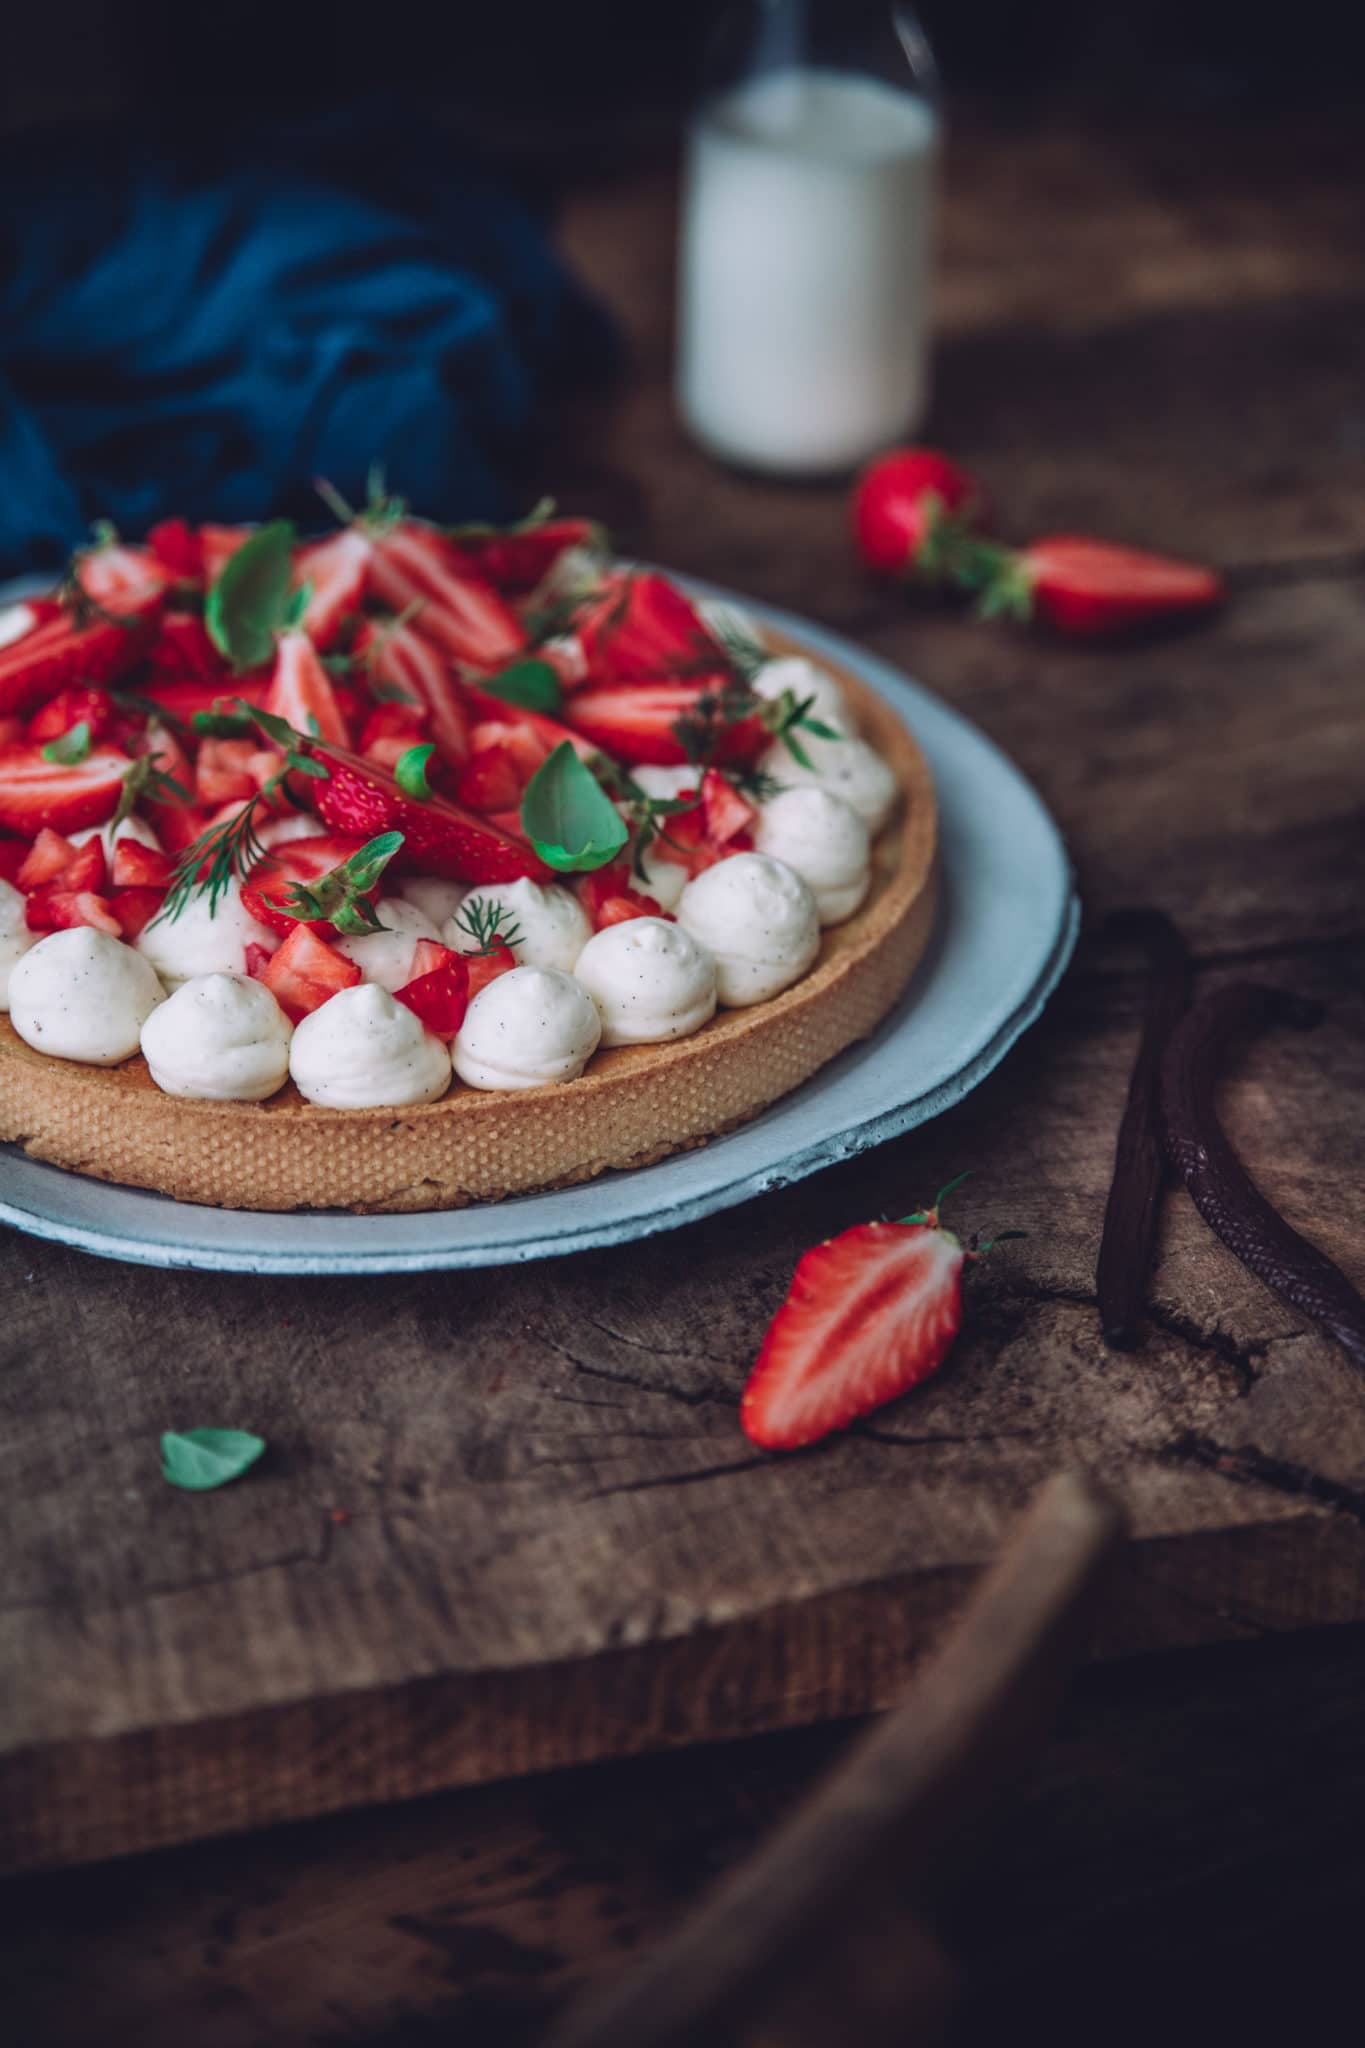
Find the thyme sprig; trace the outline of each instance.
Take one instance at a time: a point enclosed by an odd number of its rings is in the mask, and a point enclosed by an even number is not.
[[[454,924],[472,942],[459,950],[467,957],[487,957],[503,946],[512,947],[521,941],[522,933],[514,915],[504,906],[474,892],[463,903],[455,916]]]
[[[174,922],[194,898],[207,893],[211,917],[230,887],[266,856],[267,850],[255,831],[258,808],[280,792],[289,798],[288,777],[295,773],[327,780],[330,770],[302,750],[308,743],[288,722],[238,699],[255,724],[283,751],[280,766],[236,814],[209,828],[180,855],[167,896],[155,922]]]

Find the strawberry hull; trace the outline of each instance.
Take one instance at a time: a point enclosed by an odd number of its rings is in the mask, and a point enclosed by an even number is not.
[[[310,779],[309,789],[316,811],[332,829],[364,841],[392,829],[404,833],[404,846],[393,867],[472,883],[555,878],[528,847],[485,819],[439,797],[423,803],[406,796],[392,776],[376,765],[341,749],[313,748],[314,755],[330,769],[328,780]]]

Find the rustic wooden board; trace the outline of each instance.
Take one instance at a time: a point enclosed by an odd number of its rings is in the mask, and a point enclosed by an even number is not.
[[[1169,1204],[1145,1350],[1114,1358],[1099,1345],[1091,1294],[1096,1237],[1139,998],[1134,965],[1091,942],[1041,1029],[951,1118],[815,1182],[629,1252],[489,1275],[297,1283],[124,1270],[10,1236],[0,1246],[1,1861],[49,1864],[560,1763],[804,1722],[884,1701],[1038,1478],[1080,1456],[1122,1489],[1138,1533],[1097,1644],[1107,1653],[1365,1616],[1365,1386],[1211,1241],[1183,1199]],[[664,182],[583,198],[569,223],[572,248],[630,321],[637,357],[626,388],[569,418],[545,468],[564,497],[616,520],[624,544],[824,618],[924,677],[1004,743],[1041,786],[1071,838],[1092,923],[1118,902],[1158,901],[1182,918],[1206,973],[1291,979],[1329,1002],[1322,1029],[1254,1046],[1228,1098],[1230,1120],[1269,1193],[1357,1276],[1365,1256],[1358,1099],[1365,1011],[1358,986],[1362,592],[1365,504],[1354,209],[1327,195],[1305,229],[1299,210],[1349,145],[1309,136],[1272,181],[1200,138],[1198,199],[1189,197],[1193,141],[993,138],[961,154],[948,216],[938,434],[981,464],[1020,523],[1100,520],[1124,535],[1215,554],[1236,574],[1236,604],[1211,631],[1101,656],[912,611],[848,566],[837,489],[785,490],[720,474],[685,446],[667,402],[669,190]],[[751,1452],[734,1412],[747,1361],[804,1245],[857,1219],[916,1201],[966,1165],[962,1219],[1031,1233],[974,1278],[974,1314],[950,1367],[917,1396],[813,1454],[776,1462]],[[253,1426],[273,1448],[250,1483],[204,1498],[173,1493],[156,1476],[158,1431],[208,1422]],[[1218,1468],[1225,1451],[1257,1451],[1255,1483]]]

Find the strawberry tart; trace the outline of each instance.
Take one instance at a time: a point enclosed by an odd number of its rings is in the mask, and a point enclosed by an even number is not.
[[[382,496],[357,514],[328,495],[341,523],[328,538],[301,541],[288,521],[241,529],[166,522],[135,547],[104,531],[53,595],[0,610],[0,1028],[0,1137],[68,1169],[224,1208],[425,1210],[573,1183],[698,1144],[760,1111],[878,1023],[905,988],[933,923],[936,832],[933,784],[914,740],[880,697],[729,607],[694,601],[662,575],[619,563],[593,525],[540,511],[514,529],[439,529]]]

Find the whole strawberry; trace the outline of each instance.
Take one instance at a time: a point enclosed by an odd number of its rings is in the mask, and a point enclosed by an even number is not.
[[[990,1249],[990,1243],[971,1250],[940,1224],[940,1205],[965,1174],[941,1190],[932,1208],[895,1221],[861,1224],[811,1249],[798,1263],[787,1298],[769,1327],[741,1403],[741,1424],[751,1440],[766,1449],[787,1450],[804,1447],[895,1399],[939,1369],[961,1328],[964,1266]]]

